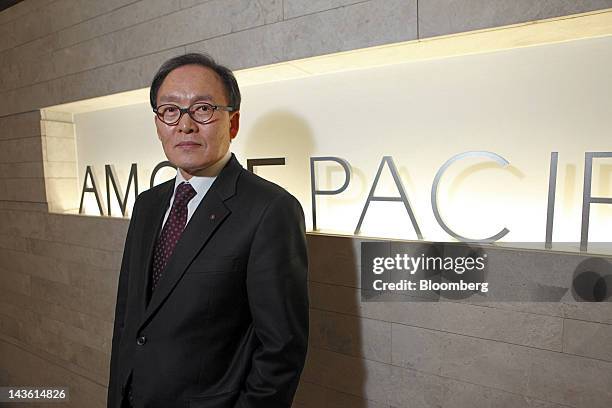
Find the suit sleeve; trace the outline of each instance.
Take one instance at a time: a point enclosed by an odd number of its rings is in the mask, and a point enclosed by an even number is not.
[[[308,339],[308,306],[307,271],[308,267],[304,217],[301,205],[292,195],[285,194],[270,202],[261,219],[252,242],[247,269],[247,285],[249,304],[253,320],[254,330],[260,344],[252,356],[252,364],[244,387],[236,403],[236,408],[290,408],[305,361]]]
[[[138,198],[134,205],[124,246],[118,284],[113,331],[111,356],[107,402],[107,408],[117,408],[112,405],[117,399],[120,385],[119,383],[117,361],[119,352],[119,346],[123,330],[127,300],[129,276],[129,262],[131,247],[133,239],[133,232],[137,214],[136,210],[138,201]]]

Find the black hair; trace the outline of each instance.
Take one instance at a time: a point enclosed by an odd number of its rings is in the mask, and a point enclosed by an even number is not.
[[[174,57],[164,62],[158,70],[152,81],[150,89],[150,103],[154,110],[157,106],[157,95],[161,85],[169,73],[175,69],[187,65],[198,65],[213,70],[219,77],[224,86],[229,105],[236,110],[240,110],[241,96],[237,81],[232,71],[228,68],[217,63],[212,57],[207,54],[199,53],[190,53]]]

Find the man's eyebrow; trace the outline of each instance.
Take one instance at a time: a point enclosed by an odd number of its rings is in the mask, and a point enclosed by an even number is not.
[[[172,94],[168,95],[164,95],[160,96],[160,102],[179,102],[181,98],[180,96]],[[197,95],[193,96],[190,100],[190,102],[201,101],[212,101],[213,97],[209,94],[204,94],[202,95]]]

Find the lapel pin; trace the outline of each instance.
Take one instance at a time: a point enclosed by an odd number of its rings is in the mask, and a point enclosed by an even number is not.
[[[211,214],[210,216],[210,220],[214,220],[216,218],[215,215],[216,214]]]

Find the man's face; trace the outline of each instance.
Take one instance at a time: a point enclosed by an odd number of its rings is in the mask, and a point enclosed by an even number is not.
[[[155,121],[158,136],[162,144],[166,156],[170,162],[182,170],[183,176],[187,179],[194,175],[202,175],[203,171],[223,157],[229,149],[230,141],[237,135],[239,124],[239,112],[229,112],[221,110],[215,110],[210,122],[203,124],[194,121],[187,113],[183,114],[178,124],[171,126],[164,123],[156,116]],[[215,105],[227,106],[228,102],[222,82],[218,76],[213,70],[197,65],[186,65],[175,69],[169,73],[158,90],[157,101],[157,106],[167,103],[172,103],[182,108],[186,108],[196,102],[205,102]]]

